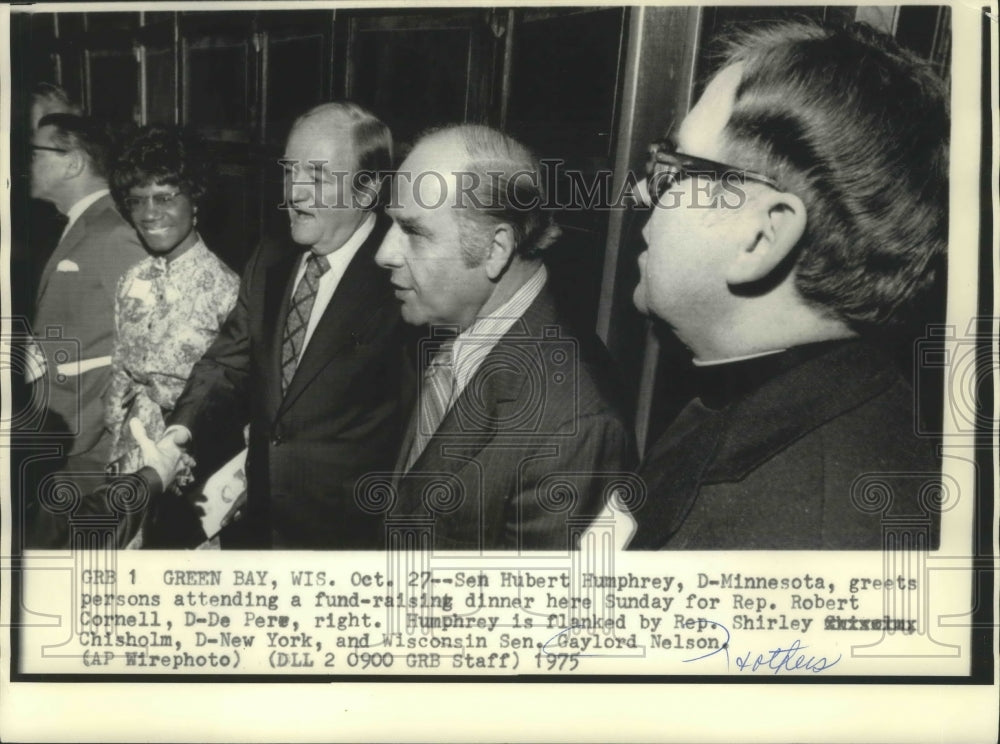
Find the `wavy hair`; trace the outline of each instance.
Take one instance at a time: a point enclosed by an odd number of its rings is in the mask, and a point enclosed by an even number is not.
[[[133,187],[155,184],[175,186],[195,204],[203,198],[208,188],[210,168],[203,142],[180,129],[157,126],[147,126],[137,130],[125,140],[116,160],[110,179],[110,189],[120,211],[125,215],[124,201]]]
[[[721,66],[743,64],[742,77],[725,133],[727,156],[751,169],[768,173],[805,202],[808,223],[799,245],[794,272],[797,290],[808,301],[860,330],[908,321],[919,301],[945,267],[948,225],[948,172],[949,118],[946,87],[928,64],[902,48],[890,37],[862,24],[839,27],[811,22],[784,22],[737,32],[721,50]]]

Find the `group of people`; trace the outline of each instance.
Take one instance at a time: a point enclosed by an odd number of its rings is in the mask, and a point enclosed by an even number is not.
[[[940,473],[931,444],[914,435],[912,389],[874,339],[907,322],[945,264],[948,215],[948,115],[945,88],[924,63],[872,29],[786,21],[734,37],[722,64],[677,130],[653,146],[639,197],[649,209],[634,305],[672,331],[692,353],[699,391],[642,457],[637,451],[622,382],[607,350],[593,332],[568,321],[549,287],[545,250],[559,238],[535,156],[512,136],[483,125],[457,124],[425,133],[396,167],[390,130],[370,112],[347,101],[319,105],[294,121],[283,153],[288,238],[260,243],[238,279],[204,244],[196,229],[203,180],[198,156],[175,131],[146,127],[125,143],[112,166],[92,121],[71,113],[45,115],[33,131],[32,195],[52,202],[70,221],[42,276],[34,331],[55,325],[80,344],[77,360],[44,359],[50,407],[71,425],[64,474],[106,472],[103,486],[82,485],[88,510],[110,510],[108,494],[125,477],[142,487],[141,507],[120,515],[117,544],[191,546],[213,535],[168,527],[184,521],[170,516],[198,504],[198,486],[245,447],[245,499],[229,513],[217,538],[223,548],[332,549],[561,550],[574,549],[593,522],[610,516],[631,533],[628,549],[882,548],[884,515],[857,497],[858,478],[877,473]],[[34,545],[55,547],[66,540],[66,516],[38,507]],[[892,493],[893,514],[920,509],[920,489],[906,482]],[[633,484],[628,498],[615,499],[622,483]]]
[[[205,192],[207,175],[200,152],[180,131],[146,126],[115,146],[106,125],[78,113],[65,111],[42,114],[31,129],[31,196],[52,203],[67,219],[56,247],[43,269],[37,295],[34,326],[38,341],[30,346],[29,382],[45,388],[46,428],[64,435],[65,460],[59,471],[66,487],[92,491],[96,475],[133,473],[143,466],[133,428],[141,426],[141,436],[159,437],[164,429],[164,415],[171,410],[194,365],[214,339],[235,302],[240,278],[207,248],[197,232],[199,201]],[[31,525],[31,543],[59,546],[68,540],[68,524],[42,507]],[[52,339],[71,341],[69,359],[62,345]],[[130,533],[129,542],[142,538]]]

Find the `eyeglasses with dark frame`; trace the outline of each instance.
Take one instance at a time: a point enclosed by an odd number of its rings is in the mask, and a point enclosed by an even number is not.
[[[123,199],[123,204],[130,213],[134,213],[138,211],[146,205],[151,200],[154,206],[158,208],[169,208],[177,197],[181,195],[182,191],[177,191],[170,193],[158,193],[152,194],[146,197],[128,196]]]
[[[768,176],[731,165],[678,152],[676,145],[670,137],[650,144],[647,166],[647,184],[652,206],[658,204],[664,193],[682,180],[699,175],[707,176],[714,180],[733,178],[740,181],[750,181],[763,184],[781,191],[778,181]]]

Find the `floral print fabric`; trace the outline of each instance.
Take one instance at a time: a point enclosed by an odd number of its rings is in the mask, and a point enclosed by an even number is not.
[[[128,426],[128,420],[136,416],[143,422],[148,436],[155,441],[165,430],[164,421],[180,394],[194,365],[211,344],[236,301],[240,279],[200,241],[170,263],[163,256],[150,256],[131,267],[122,277],[117,287],[115,313],[116,329],[112,381],[106,401],[105,422],[113,436],[109,464],[119,473],[135,472],[142,466],[141,454]]]

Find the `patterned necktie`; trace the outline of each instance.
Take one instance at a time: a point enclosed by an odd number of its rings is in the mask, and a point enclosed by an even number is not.
[[[424,373],[421,394],[418,404],[417,419],[413,440],[406,464],[406,471],[410,470],[420,456],[447,413],[454,389],[455,381],[452,354],[454,339],[446,340],[431,360]]]
[[[298,284],[292,297],[284,331],[282,347],[282,393],[286,392],[295,373],[304,344],[306,331],[317,292],[320,278],[330,267],[327,257],[310,253],[307,259],[305,272]]]

